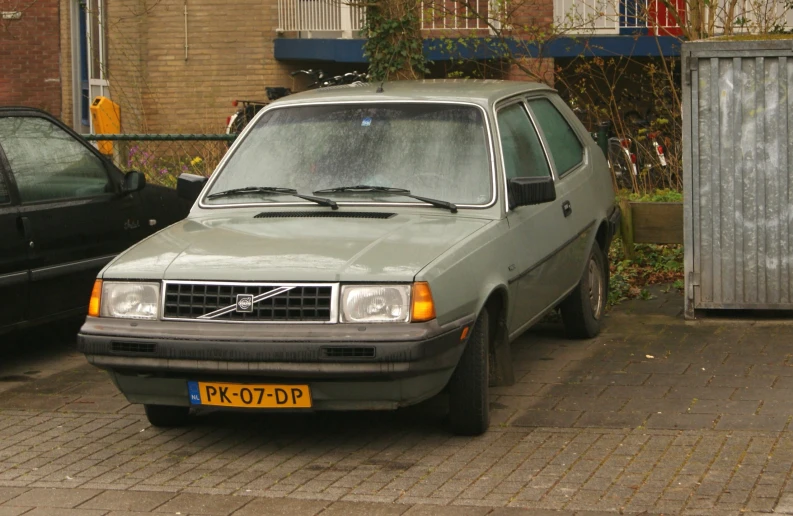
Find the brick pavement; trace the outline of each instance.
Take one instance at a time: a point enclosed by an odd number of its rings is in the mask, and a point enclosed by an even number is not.
[[[679,317],[683,301],[677,294],[658,292],[656,300],[626,303],[610,314],[605,333],[591,341],[564,341],[558,324],[546,322],[512,346],[518,381],[514,386],[492,389],[492,430],[478,438],[453,437],[445,428],[442,396],[417,407],[391,413],[243,414],[214,412],[197,417],[193,427],[163,431],[149,427],[139,406],[131,406],[113,389],[104,373],[83,364],[41,378],[12,375],[0,397],[0,515],[90,515],[177,514],[190,515],[319,514],[465,515],[642,513],[655,514],[738,514],[772,512],[793,514],[793,433],[790,426],[793,403],[793,323],[783,320],[742,321],[719,318],[687,323]]]

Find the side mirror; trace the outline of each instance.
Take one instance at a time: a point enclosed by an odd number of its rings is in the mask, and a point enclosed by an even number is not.
[[[179,176],[177,180],[177,196],[190,202],[195,202],[207,181],[208,178],[194,174],[184,173]]]
[[[138,171],[129,171],[124,176],[122,187],[122,194],[130,194],[142,190],[145,186],[146,182],[144,174]]]
[[[521,206],[541,204],[556,200],[556,195],[554,183],[552,177],[519,177],[508,180],[508,190],[510,206],[511,209]]]

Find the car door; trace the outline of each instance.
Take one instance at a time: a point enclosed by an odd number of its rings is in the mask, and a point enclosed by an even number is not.
[[[111,258],[141,237],[142,225],[139,219],[139,196],[135,194],[120,195],[123,175],[80,138],[46,115],[25,113],[0,117],[0,141],[9,165],[11,183],[18,195],[20,223],[25,230],[26,245],[28,249],[30,320],[71,311],[78,312],[87,306],[93,281],[99,271]]]
[[[592,232],[596,231],[595,216],[598,211],[592,192],[598,191],[592,169],[579,135],[562,111],[570,111],[569,115],[574,116],[570,110],[556,97],[542,97],[529,98],[528,103],[532,117],[539,129],[540,136],[548,152],[557,179],[556,184],[557,201],[560,205],[564,216],[557,226],[558,231],[567,237],[566,245],[559,255],[559,269],[555,272],[557,280],[564,285],[566,290],[572,289],[580,280],[592,237]]]
[[[563,248],[568,236],[558,228],[565,221],[559,201],[541,204],[508,209],[507,220],[509,225],[511,257],[510,268],[513,274],[510,280],[510,319],[508,323],[510,334],[517,334],[543,314],[562,294],[565,286],[559,283],[555,277],[559,266],[559,251]],[[535,127],[529,116],[524,99],[516,99],[499,107],[496,116],[504,173],[507,180],[518,177],[552,177],[552,169]]]
[[[19,218],[18,208],[13,201],[5,168],[6,161],[0,149],[0,297],[2,309],[0,311],[0,331],[24,319],[27,300],[28,284],[27,254],[23,232]]]

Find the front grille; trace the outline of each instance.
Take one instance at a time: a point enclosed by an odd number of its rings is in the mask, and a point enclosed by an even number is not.
[[[136,353],[146,353],[148,354],[156,352],[156,344],[152,343],[117,342],[112,342],[111,347],[111,352]]]
[[[322,350],[323,356],[327,358],[375,358],[375,347],[361,347],[339,346],[334,346],[332,347],[323,347]]]
[[[331,322],[333,287],[329,285],[218,284],[187,283],[166,283],[163,317],[167,319],[197,319],[213,321],[261,322]],[[249,312],[237,310],[237,297],[240,293],[253,296],[254,300]],[[264,298],[257,301],[257,297]]]

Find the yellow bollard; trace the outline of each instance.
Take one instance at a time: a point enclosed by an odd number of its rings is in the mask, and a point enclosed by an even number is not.
[[[119,106],[107,97],[97,96],[90,107],[93,124],[94,134],[120,134],[120,110]],[[97,141],[97,146],[99,151],[104,154],[109,155],[113,155],[113,143],[110,141]]]

